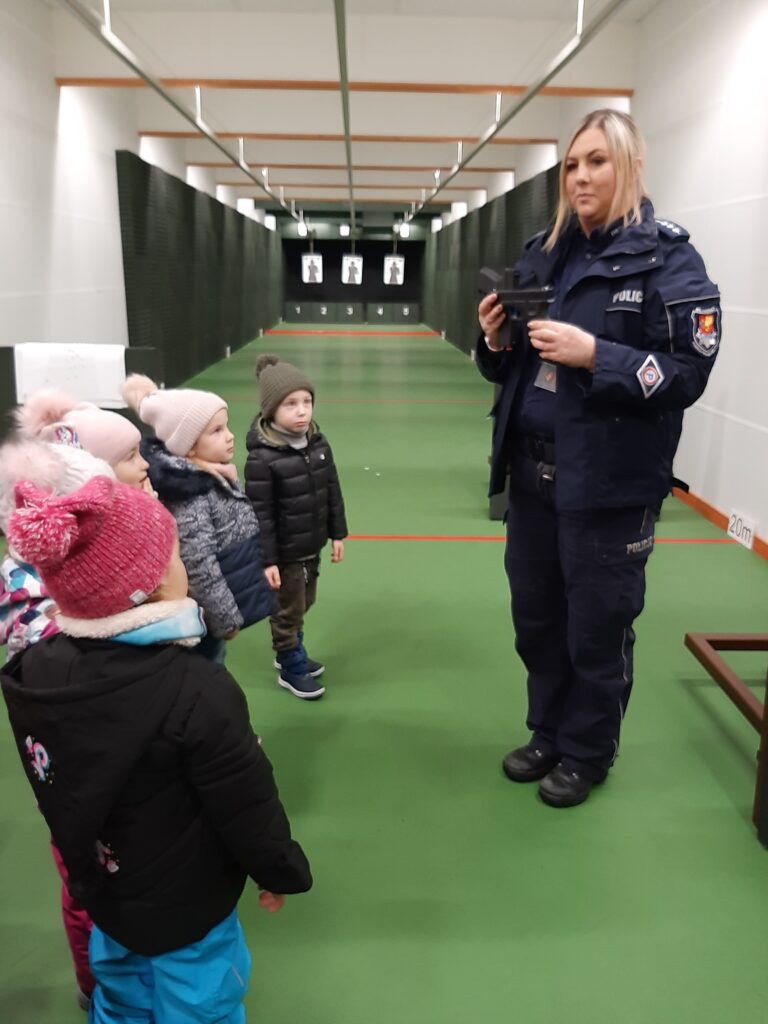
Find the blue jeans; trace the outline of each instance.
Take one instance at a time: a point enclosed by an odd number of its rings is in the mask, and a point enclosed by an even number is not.
[[[89,1020],[90,1024],[230,1024],[245,1024],[245,1009],[241,1003],[247,989],[251,960],[237,916],[235,910],[198,942],[159,956],[146,957],[135,954],[108,936],[94,924],[90,942],[91,968],[98,984],[92,998]]]

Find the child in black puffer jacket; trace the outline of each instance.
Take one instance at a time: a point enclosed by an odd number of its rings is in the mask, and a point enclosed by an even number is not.
[[[259,521],[266,576],[277,592],[279,610],[270,620],[279,684],[301,699],[316,699],[324,694],[324,687],[317,681],[325,666],[309,658],[303,643],[303,617],[315,602],[321,550],[331,539],[333,564],[342,560],[347,529],[343,499],[330,445],[313,420],[314,386],[299,369],[271,355],[261,355],[256,363],[256,375],[260,383],[261,407],[246,438],[248,453],[245,469],[245,490]]]

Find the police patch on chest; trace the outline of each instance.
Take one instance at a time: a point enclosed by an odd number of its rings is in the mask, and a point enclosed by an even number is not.
[[[643,289],[629,288],[625,288],[612,294],[610,309],[620,309],[641,312],[644,295]]]
[[[706,356],[713,356],[717,350],[720,339],[720,310],[716,307],[705,308],[697,307],[691,311],[692,329],[692,342],[695,349]]]
[[[636,376],[639,382],[645,398],[649,398],[660,386],[663,382],[665,378],[662,369],[654,356],[649,354],[637,372]]]

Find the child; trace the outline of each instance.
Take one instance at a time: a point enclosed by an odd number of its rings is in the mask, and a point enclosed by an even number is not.
[[[127,419],[118,413],[101,409],[92,403],[76,401],[64,393],[51,389],[42,389],[31,394],[25,403],[15,413],[21,435],[51,442],[80,446],[92,455],[109,463],[118,481],[152,492],[147,475],[148,466],[139,451],[141,436],[139,430]]]
[[[238,485],[235,467],[231,463],[235,439],[228,428],[227,402],[211,392],[189,389],[159,390],[149,378],[134,374],[127,379],[123,395],[145,424],[152,426],[157,436],[142,441],[142,452],[149,461],[149,476],[157,494],[176,519],[182,556],[189,578],[189,593],[203,609],[209,634],[202,646],[205,655],[215,660],[224,660],[225,641],[235,636],[239,630],[270,615],[275,603],[264,576],[257,521],[248,501]]]
[[[302,699],[317,699],[325,692],[318,680],[325,666],[309,658],[303,644],[303,617],[315,601],[321,549],[332,540],[332,563],[342,561],[347,530],[342,494],[330,446],[313,420],[314,387],[300,370],[272,355],[261,355],[256,362],[256,375],[260,384],[261,408],[247,436],[248,455],[245,470],[245,488],[259,521],[267,578],[278,591],[279,610],[270,620],[279,685]]]
[[[38,487],[60,495],[71,493],[96,475],[113,476],[112,469],[102,460],[94,457],[82,449],[65,444],[51,444],[36,440],[14,438],[0,446],[0,531],[6,533],[8,520],[15,508],[14,491],[15,485],[25,479],[34,481]],[[8,659],[28,646],[57,631],[53,613],[54,603],[47,594],[35,569],[14,557],[12,550],[0,560],[0,645],[6,645]]]
[[[16,488],[17,509],[8,523],[8,540],[22,558],[36,565],[59,610],[60,633],[16,656],[2,671],[2,688],[21,761],[68,870],[70,890],[88,909],[94,922],[90,953],[97,984],[90,1011],[92,1024],[133,1024],[138,1021],[242,1024],[250,959],[235,910],[249,874],[263,890],[259,901],[270,911],[280,910],[284,893],[307,891],[312,883],[306,857],[292,837],[267,759],[251,730],[245,697],[224,668],[188,653],[203,630],[198,608],[186,595],[186,574],[179,558],[174,520],[158,500],[100,476],[67,497],[52,497],[26,482]]]
[[[0,531],[7,532],[9,519],[15,508],[14,491],[16,484],[25,479],[34,481],[38,487],[58,495],[70,494],[96,475],[114,476],[106,463],[81,449],[67,444],[50,444],[35,440],[14,439],[0,446]],[[56,607],[34,567],[17,558],[11,549],[0,562],[0,644],[6,645],[8,659],[35,643],[58,632],[55,616]],[[66,871],[57,848],[52,843],[52,854],[62,880],[61,907],[63,923],[73,962],[78,989],[78,1004],[86,1010],[95,984],[90,968],[88,950],[92,922],[85,910],[69,893],[66,884]]]
[[[113,477],[128,485],[153,494],[147,474],[148,465],[139,452],[141,436],[135,425],[118,413],[101,409],[93,403],[77,401],[65,393],[54,389],[41,389],[32,393],[14,415],[19,429],[18,439],[7,447],[4,461],[6,466],[5,501],[12,505],[13,485],[20,480],[27,479],[57,494],[68,494],[97,474]],[[9,657],[30,644],[57,631],[54,604],[45,592],[35,568],[17,562],[11,556],[3,562],[9,622],[7,641]],[[52,854],[62,880],[61,899],[62,915],[79,985],[79,1004],[85,1009],[94,983],[88,962],[88,944],[91,927],[90,917],[68,891],[66,869],[56,845],[52,841]],[[57,483],[46,463],[52,458],[68,466],[63,480]]]

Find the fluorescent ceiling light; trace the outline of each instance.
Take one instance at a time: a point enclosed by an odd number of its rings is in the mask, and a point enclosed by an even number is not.
[[[306,237],[308,233],[308,229],[306,223],[302,220],[300,220],[297,225],[297,229],[299,237]]]
[[[344,237],[348,237],[350,234],[350,225],[345,223],[341,223],[339,227],[339,232],[340,236]]]
[[[268,230],[272,231],[276,231],[276,219],[275,215],[271,214],[265,214],[264,219],[264,225]]]

